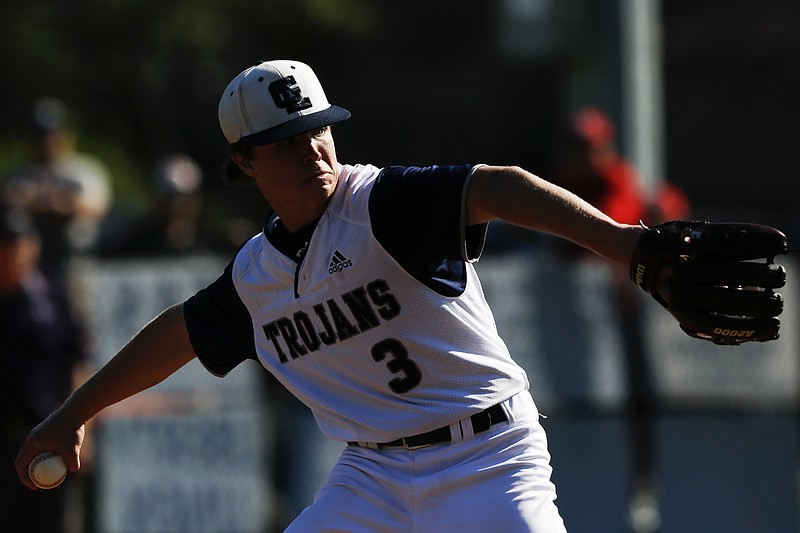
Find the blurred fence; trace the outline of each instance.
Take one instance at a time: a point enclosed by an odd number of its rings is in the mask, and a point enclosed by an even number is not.
[[[736,347],[720,346],[688,337],[665,310],[603,261],[566,262],[544,248],[532,251],[487,256],[477,265],[487,298],[492,305],[498,327],[517,361],[527,369],[534,398],[547,419],[542,420],[548,434],[560,509],[571,533],[632,531],[631,501],[633,486],[643,464],[650,470],[658,517],[640,530],[676,533],[798,532],[798,388],[800,376],[798,265],[790,256],[778,258],[786,266],[790,284],[781,291],[785,301],[780,340]],[[630,348],[631,328],[641,327],[639,355],[643,367],[631,373],[625,350]],[[634,299],[632,308],[640,314],[639,324],[627,322],[620,308],[615,282],[620,281],[624,297]],[[638,409],[648,418],[644,424],[630,415]]]
[[[262,532],[275,513],[271,484],[273,427],[263,395],[262,367],[248,360],[224,379],[213,376],[195,359],[161,384],[111,408],[97,420],[93,431],[96,496],[95,520],[98,531],[106,533]],[[95,338],[96,365],[101,365],[150,320],[167,307],[184,300],[219,276],[226,262],[215,257],[196,257],[182,260],[149,260],[81,263],[77,271],[78,290]]]
[[[780,340],[768,343],[750,343],[737,347],[720,346],[694,339],[683,333],[669,314],[645,293],[636,289],[608,263],[599,260],[567,261],[545,250],[488,256],[477,263],[486,296],[492,306],[499,329],[516,360],[528,370],[534,396],[541,408],[572,402],[597,406],[619,407],[626,400],[624,327],[630,327],[622,320],[616,302],[615,279],[631,290],[642,315],[643,348],[652,372],[653,385],[662,404],[694,410],[706,410],[710,408],[756,410],[767,408],[794,410],[797,405],[800,380],[798,294],[794,281],[800,272],[792,258],[782,257],[778,261],[786,266],[790,284],[781,291],[785,301]]]
[[[97,526],[102,532],[263,532],[282,525],[310,501],[342,447],[323,438],[306,411],[294,411],[290,423],[275,420],[287,411],[266,399],[260,366],[247,362],[224,379],[214,378],[195,361],[158,387],[124,403],[100,419],[96,429]],[[798,292],[792,282],[783,292],[786,304],[780,341],[725,348],[685,336],[668,313],[641,291],[633,293],[641,310],[642,348],[656,405],[651,426],[662,532],[797,531],[797,421],[795,415],[798,399]],[[561,512],[571,533],[629,531],[629,504],[636,446],[627,415],[632,384],[626,357],[630,328],[617,305],[615,273],[601,261],[565,262],[542,249],[525,252],[489,254],[477,264],[484,290],[494,310],[498,326],[516,360],[526,369],[549,436]],[[225,263],[219,258],[208,257],[174,261],[88,262],[79,264],[76,277],[97,343],[99,366],[160,310],[184,299],[217,277]],[[276,450],[276,431],[291,431],[292,453]],[[793,281],[799,272],[794,261],[783,261]],[[276,467],[290,476],[276,483]]]

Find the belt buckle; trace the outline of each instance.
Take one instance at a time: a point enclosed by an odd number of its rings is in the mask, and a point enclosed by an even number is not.
[[[408,443],[406,437],[402,437],[400,440],[403,447],[408,450],[415,450],[431,446],[432,444],[433,443],[429,443],[418,445],[412,445]]]

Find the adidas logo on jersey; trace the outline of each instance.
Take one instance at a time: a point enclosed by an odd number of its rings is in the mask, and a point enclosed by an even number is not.
[[[348,267],[352,266],[352,261],[343,256],[340,251],[336,250],[331,259],[329,266],[329,274],[333,274],[341,271]]]

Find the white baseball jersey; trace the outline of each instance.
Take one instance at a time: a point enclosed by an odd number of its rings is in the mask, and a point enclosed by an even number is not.
[[[280,222],[272,217],[263,231],[245,243],[219,280],[184,303],[184,315],[192,344],[200,360],[211,372],[222,376],[244,359],[255,358],[311,410],[324,434],[340,441],[384,442],[440,428],[505,400],[528,387],[526,373],[512,359],[502,341],[473,266],[482,249],[486,226],[464,228],[464,195],[473,167],[387,167],[341,165],[338,186],[324,214],[313,226],[298,233],[308,236],[293,247],[280,244]]]

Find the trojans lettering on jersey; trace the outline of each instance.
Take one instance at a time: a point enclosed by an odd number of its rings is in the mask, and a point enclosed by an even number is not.
[[[378,279],[371,282],[366,285],[344,293],[335,299],[331,299],[311,305],[310,309],[298,310],[291,316],[284,316],[261,326],[267,338],[271,341],[281,363],[285,363],[319,349],[322,344],[331,345],[359,334],[371,328],[379,326],[381,322],[393,319],[400,313],[400,305],[392,293],[386,281]]]

